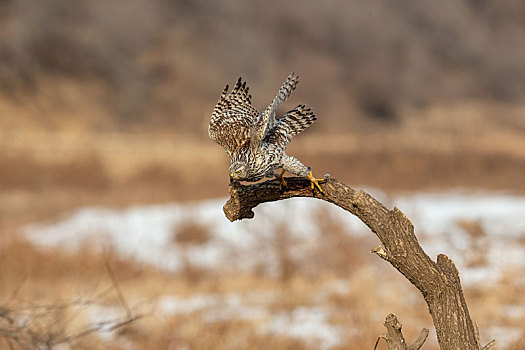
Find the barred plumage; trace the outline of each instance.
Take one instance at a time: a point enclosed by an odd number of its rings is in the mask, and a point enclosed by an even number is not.
[[[284,133],[288,139],[288,142],[292,140],[290,139],[304,130],[314,122],[317,118],[313,113],[310,108],[306,108],[305,105],[300,105],[295,108],[287,113],[281,118],[276,121],[273,128],[273,132],[268,135],[268,142],[277,142],[276,135],[280,133]]]
[[[224,88],[212,114],[211,120],[209,126],[209,136],[215,141],[222,146],[231,157],[239,150],[248,139],[250,135],[250,130],[258,113],[256,109],[251,104],[251,95],[248,94],[249,89],[244,81],[244,84],[240,77],[231,93],[227,95],[228,89],[228,85]]]
[[[310,108],[300,105],[287,113],[281,119],[276,119],[276,108],[287,99],[298,84],[298,77],[292,72],[282,85],[273,101],[265,110],[260,113],[251,105],[251,97],[248,93],[249,89],[240,77],[232,91],[228,94],[228,84],[223,90],[213,112],[209,126],[209,136],[226,150],[231,159],[230,176],[231,180],[250,181],[257,181],[265,177],[278,177],[284,186],[285,182],[281,175],[276,175],[275,170],[281,168],[294,174],[306,177],[312,181],[312,189],[315,184],[321,190],[317,182],[319,179],[313,178],[309,169],[296,159],[285,154],[286,147],[294,136],[303,131],[317,119]]]

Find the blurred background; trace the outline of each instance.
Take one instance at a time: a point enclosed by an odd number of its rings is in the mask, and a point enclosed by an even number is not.
[[[303,103],[313,109],[319,120],[290,144],[287,151],[313,168],[316,177],[329,173],[353,187],[367,189],[390,207],[397,206],[416,222],[416,230],[425,248],[450,255],[460,268],[473,318],[478,322],[483,341],[496,337],[502,349],[525,349],[525,296],[518,292],[525,284],[520,271],[525,251],[525,43],[525,3],[520,0],[450,0],[445,2],[396,0],[309,1],[113,0],[0,0],[0,283],[2,287],[0,310],[0,348],[14,348],[43,343],[70,348],[242,349],[246,348],[305,349],[373,348],[386,314],[396,311],[409,340],[432,323],[420,294],[404,279],[367,251],[378,243],[370,232],[333,208],[296,200],[264,208],[251,222],[225,223],[221,207],[227,194],[229,160],[223,150],[207,137],[208,122],[221,90],[242,76],[249,84],[256,109],[265,109],[290,71],[299,74],[301,83],[279,113]],[[301,221],[307,211],[311,224],[299,228],[290,218]],[[426,348],[438,349],[434,333]]]

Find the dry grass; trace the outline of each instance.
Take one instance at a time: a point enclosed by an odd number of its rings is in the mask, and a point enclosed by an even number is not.
[[[158,133],[112,133],[108,134],[69,132],[27,132],[19,131],[0,135],[0,163],[2,167],[0,209],[5,224],[27,220],[36,216],[47,216],[78,205],[94,204],[123,205],[134,202],[160,202],[172,200],[193,200],[226,195],[228,159],[224,152],[204,135],[198,140],[175,134]],[[501,190],[515,192],[525,192],[525,182],[522,175],[525,170],[525,137],[517,130],[492,128],[490,114],[475,123],[488,126],[486,130],[471,130],[468,124],[455,126],[455,130],[442,131],[434,124],[421,123],[400,128],[363,133],[336,134],[321,132],[304,134],[289,145],[289,152],[311,166],[317,176],[328,173],[354,186],[369,186],[392,190],[448,189],[452,187]],[[422,119],[434,119],[432,111]]]
[[[220,266],[213,270],[197,270],[189,265],[177,274],[168,274],[128,261],[123,261],[110,252],[93,252],[87,247],[70,254],[55,249],[41,250],[15,238],[3,240],[0,267],[3,300],[10,300],[7,306],[11,309],[23,309],[28,305],[50,305],[53,309],[46,318],[30,313],[28,317],[33,319],[37,328],[30,328],[37,334],[47,335],[55,329],[56,337],[73,334],[86,325],[83,316],[70,318],[75,312],[75,304],[69,304],[68,300],[87,300],[112,287],[112,280],[107,276],[106,265],[110,265],[126,298],[136,304],[137,300],[152,301],[161,296],[173,294],[190,297],[204,293],[212,293],[225,298],[232,293],[250,293],[255,290],[275,293],[276,297],[267,306],[268,317],[284,312],[290,313],[298,308],[316,306],[321,298],[328,308],[336,307],[338,312],[331,322],[349,332],[347,341],[355,348],[369,348],[381,330],[381,317],[386,316],[386,310],[373,315],[369,313],[370,307],[382,309],[386,307],[381,300],[383,291],[371,287],[377,283],[375,273],[353,254],[344,254],[351,241],[338,247],[337,242],[346,242],[342,228],[332,223],[325,245],[297,261],[291,256],[279,259],[282,263],[286,261],[294,266],[293,274],[285,275],[290,268],[281,264],[282,273],[278,276],[221,272]],[[316,348],[314,344],[307,344],[298,339],[271,333],[261,333],[257,321],[229,318],[213,321],[206,321],[206,309],[189,314],[161,315],[149,316],[121,329],[113,340],[99,337],[96,332],[76,341],[75,348],[118,348],[126,341],[131,341],[139,348],[151,348],[152,344],[161,348],[169,346],[182,347],[186,345],[193,349],[228,348],[244,349],[249,345],[253,348],[302,349]],[[120,307],[118,295],[112,291],[99,301],[102,305]],[[346,275],[349,291],[332,292],[330,285],[339,281]],[[277,238],[273,247],[283,255],[282,238]],[[366,245],[353,241],[355,251],[367,252]],[[54,313],[54,307],[67,303],[67,310],[62,313]],[[303,266],[302,261],[312,260],[307,266]],[[409,319],[411,312],[404,316]],[[383,300],[388,303],[394,299]]]
[[[8,189],[12,190],[27,189],[34,191],[59,187],[63,190],[70,188],[81,188],[87,190],[102,190],[107,188],[110,184],[110,179],[102,162],[99,156],[95,154],[87,154],[79,158],[63,161],[57,159],[52,162],[45,162],[37,160],[32,154],[26,153],[18,153],[14,154],[0,154],[0,162],[3,168],[0,180],[0,189],[4,191]]]
[[[0,255],[0,283],[2,284],[0,312],[0,349],[13,349],[45,348],[54,349],[64,345],[76,348],[106,348],[105,344],[97,334],[108,328],[117,329],[136,321],[143,316],[130,309],[124,299],[118,278],[125,282],[139,278],[149,270],[138,265],[118,259],[110,252],[96,254],[87,247],[74,254],[69,254],[55,250],[39,250],[28,243],[17,239],[7,240],[3,238]],[[100,314],[96,323],[90,319],[100,305],[115,305],[119,310],[118,315],[108,315]]]
[[[422,327],[431,327],[432,323],[422,296],[400,275],[387,264],[369,253],[369,249],[377,244],[373,239],[359,239],[347,234],[341,224],[320,211],[318,222],[324,233],[319,243],[299,256],[293,253],[294,246],[302,243],[292,239],[285,226],[269,242],[266,238],[259,243],[274,250],[281,271],[276,275],[254,271],[241,273],[216,267],[211,269],[198,268],[188,263],[179,273],[167,273],[127,260],[123,260],[111,252],[93,252],[87,247],[70,254],[56,249],[40,250],[10,235],[3,236],[1,248],[0,274],[1,296],[9,310],[23,309],[29,305],[61,305],[72,300],[85,300],[104,291],[110,291],[98,302],[106,307],[122,308],[118,293],[111,289],[113,284],[105,266],[110,265],[130,306],[142,305],[155,311],[147,316],[121,328],[110,338],[100,336],[97,331],[75,342],[75,348],[122,348],[130,342],[137,348],[242,349],[246,348],[315,349],[317,345],[288,336],[261,331],[261,326],[277,315],[291,315],[298,310],[321,308],[328,311],[328,323],[342,331],[342,343],[333,349],[371,349],[379,333],[385,332],[382,324],[386,315],[395,312],[404,326],[404,333],[408,341],[414,340]],[[489,332],[492,326],[521,327],[525,315],[501,313],[502,308],[523,307],[525,303],[518,271],[509,271],[500,285],[465,289],[472,317],[478,322],[483,337],[488,338],[492,336]],[[75,305],[69,304],[67,312],[51,313],[45,318],[29,314],[35,321],[35,332],[39,334],[73,334],[88,323],[84,316],[73,317]],[[150,306],[165,295],[175,295],[183,299],[203,295],[211,295],[220,303],[187,313],[164,314],[163,310]],[[263,317],[254,319],[232,316],[216,317],[228,313],[228,301],[233,292],[241,298],[240,309],[262,307]],[[188,247],[201,241],[205,229],[193,222],[188,222],[174,237],[184,231],[182,242]],[[273,296],[269,300],[241,301],[254,293]],[[435,337],[431,335],[425,349],[438,349]],[[471,229],[476,223],[463,222],[462,226]],[[387,349],[382,343],[377,349]]]
[[[29,303],[56,304],[74,297],[89,295],[112,284],[105,271],[105,261],[110,261],[127,297],[137,300],[151,300],[172,294],[189,298],[195,295],[212,293],[226,299],[229,293],[248,293],[254,290],[276,293],[277,297],[265,306],[269,319],[275,315],[321,304],[331,310],[329,322],[343,330],[346,335],[339,348],[371,349],[378,334],[385,332],[381,324],[388,313],[395,312],[403,324],[407,340],[415,339],[421,327],[431,327],[431,321],[422,298],[412,286],[388,267],[367,252],[378,243],[369,237],[361,239],[348,235],[340,223],[320,211],[316,220],[325,234],[319,244],[298,254],[295,250],[301,243],[292,237],[285,226],[273,237],[260,243],[265,249],[270,248],[277,260],[277,274],[270,274],[264,270],[242,273],[194,266],[187,258],[180,273],[167,273],[120,258],[111,253],[96,252],[86,248],[70,254],[55,249],[39,250],[15,237],[17,223],[48,217],[77,205],[99,204],[120,206],[137,202],[153,202],[203,198],[225,194],[228,178],[220,176],[227,167],[226,155],[214,144],[159,134],[142,135],[116,134],[109,136],[83,134],[82,138],[37,135],[4,147],[3,163],[8,166],[2,181],[3,195],[0,199],[3,233],[0,258],[0,281],[3,298],[15,297],[11,305],[24,307]],[[524,185],[520,170],[525,168],[523,155],[516,145],[523,141],[517,136],[518,143],[500,144],[497,154],[490,151],[491,137],[469,148],[465,146],[470,136],[453,142],[449,137],[441,138],[437,133],[424,136],[437,142],[426,144],[408,130],[395,135],[355,135],[350,138],[336,135],[328,139],[316,134],[306,135],[290,146],[291,153],[309,161],[318,176],[327,171],[353,185],[360,183],[385,188],[417,189],[446,188],[453,186],[522,190]],[[164,347],[205,349],[210,348],[244,348],[245,344],[258,348],[317,348],[298,339],[260,332],[261,320],[226,319],[212,322],[205,321],[206,309],[187,314],[159,315],[145,318],[121,329],[115,338],[108,340],[95,333],[74,345],[79,348],[120,348],[127,340],[139,348]],[[519,272],[510,271],[503,285],[466,291],[471,313],[488,338],[491,326],[521,327],[523,316],[507,317],[500,308],[525,305],[520,293],[522,285],[516,282]],[[188,247],[209,242],[209,229],[196,222],[189,222],[173,232],[173,243]],[[476,252],[482,252],[485,245],[483,230],[479,223],[462,221],[459,225],[469,233]],[[69,318],[57,313],[42,321],[40,328],[50,331]],[[471,266],[483,266],[487,261],[480,254],[468,258]],[[114,294],[103,301],[106,306],[119,306],[118,297]],[[339,292],[330,289],[342,281],[348,287]],[[61,332],[74,332],[80,322]],[[435,338],[425,348],[437,349]],[[55,151],[63,148],[71,150],[63,156]]]
[[[197,222],[187,221],[183,225],[176,228],[173,234],[175,243],[183,245],[198,245],[207,243],[211,239],[210,231],[209,233],[210,228]]]
[[[468,251],[466,251],[466,264],[470,267],[479,267],[489,265],[489,258],[487,254],[489,242],[486,236],[486,232],[479,220],[467,220],[463,219],[457,221],[456,225],[466,233],[470,241]]]
[[[344,179],[349,183],[398,190],[415,190],[423,188],[433,190],[448,188],[484,188],[496,190],[525,191],[525,185],[519,169],[525,169],[525,159],[502,155],[467,153],[441,154],[422,152],[395,152],[387,149],[381,152],[340,154],[320,154],[309,158],[314,169],[327,169],[333,175]]]
[[[2,244],[0,259],[0,283],[5,287],[2,291],[5,297],[14,290],[18,291],[17,296],[23,300],[41,299],[46,300],[58,299],[76,292],[90,291],[97,286],[107,281],[106,270],[106,264],[110,264],[122,280],[135,280],[153,271],[147,267],[125,261],[120,259],[110,251],[104,252],[94,252],[87,246],[77,252],[69,254],[55,249],[47,249],[41,250],[26,242],[15,238]],[[57,284],[64,288],[55,288]]]
[[[194,315],[187,317],[179,317],[169,320],[166,325],[165,333],[158,332],[153,339],[155,345],[158,340],[158,348],[191,349],[269,349],[267,348],[284,350],[291,349],[311,349],[298,339],[290,338],[272,335],[260,335],[254,328],[252,324],[241,321],[220,321],[212,323],[203,323],[198,315]],[[138,343],[139,348],[151,348],[151,343],[145,338],[141,338]]]

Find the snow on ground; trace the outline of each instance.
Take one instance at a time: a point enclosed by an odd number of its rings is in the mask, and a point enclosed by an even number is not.
[[[25,230],[30,241],[42,247],[62,246],[66,249],[79,249],[87,244],[96,248],[112,247],[125,257],[134,258],[140,261],[153,264],[161,268],[174,271],[181,268],[184,260],[188,259],[192,264],[203,267],[228,266],[233,264],[235,268],[251,269],[262,261],[266,262],[268,270],[274,269],[272,256],[273,252],[269,249],[260,249],[260,241],[272,239],[275,232],[285,227],[292,237],[300,238],[306,242],[314,242],[320,235],[314,213],[322,208],[332,212],[334,208],[325,202],[300,199],[263,205],[258,208],[255,219],[232,223],[225,218],[222,209],[225,199],[219,199],[186,204],[178,204],[139,206],[121,210],[93,207],[83,208],[68,214],[61,220],[52,224],[35,224],[28,226]],[[212,238],[204,244],[191,247],[182,247],[176,244],[174,236],[178,229],[189,222],[194,222],[209,228]],[[349,230],[359,227],[359,232],[363,232],[364,225],[350,215],[346,216],[341,209],[335,208],[342,211],[338,214],[344,222],[349,222]]]
[[[273,292],[256,290],[242,293],[232,292],[224,294],[211,293],[194,295],[190,297],[183,297],[175,295],[165,295],[154,301],[155,315],[172,316],[178,314],[188,314],[197,313],[205,323],[234,319],[248,321],[258,324],[262,324],[261,333],[274,334],[296,338],[306,342],[320,349],[329,349],[341,342],[342,338],[349,335],[349,331],[330,324],[329,317],[333,314],[333,310],[320,306],[301,306],[288,310],[283,310],[273,314],[268,307],[269,303],[276,302],[279,298],[279,293]],[[122,308],[94,304],[85,307],[93,327],[100,329],[99,335],[105,340],[122,340],[118,334],[118,329],[114,329],[114,325],[125,320],[126,312]]]
[[[323,201],[304,198],[294,198],[289,200],[265,204],[257,207],[254,219],[231,223],[224,216],[222,209],[225,199],[219,199],[180,204],[176,203],[161,205],[135,206],[122,210],[94,207],[79,209],[66,215],[56,223],[44,224],[37,223],[24,228],[29,240],[39,246],[59,246],[65,249],[79,249],[87,244],[96,248],[112,247],[124,257],[131,258],[172,271],[180,270],[185,260],[196,266],[212,268],[216,267],[249,270],[264,263],[268,272],[276,270],[275,250],[271,245],[261,246],[262,241],[270,241],[276,233],[285,229],[294,241],[296,253],[315,245],[321,234],[317,221],[326,218],[340,222],[349,234],[358,235],[372,234],[367,227],[351,214]],[[525,233],[525,197],[498,194],[472,193],[409,194],[386,199],[384,194],[370,190],[374,195],[400,208],[413,222],[420,241],[425,251],[434,259],[439,252],[446,254],[453,259],[460,269],[463,282],[467,284],[477,283],[484,279],[494,282],[498,280],[503,270],[512,266],[524,266],[525,246],[519,243]],[[211,238],[203,244],[183,247],[176,243],[174,236],[178,229],[189,222],[194,222],[209,228]],[[479,223],[484,233],[479,237],[473,237],[458,225],[458,220],[468,220]],[[469,256],[481,249],[487,254],[488,264],[469,264]]]
[[[311,307],[298,307],[291,311],[282,311],[272,318],[272,320],[266,325],[266,330],[271,333],[289,336],[300,339],[309,339],[309,341],[318,345],[318,349],[329,349],[339,344],[343,335],[343,330],[330,324],[328,320],[330,313],[322,307],[317,306]]]
[[[458,267],[464,284],[494,283],[499,280],[503,271],[508,268],[525,266],[525,245],[520,243],[525,235],[525,197],[481,193],[473,194],[458,194],[443,193],[439,194],[421,194],[409,196],[403,196],[396,199],[396,206],[403,210],[413,223],[418,236],[424,236],[420,243],[429,256],[434,259],[439,253],[443,253],[451,257]],[[474,237],[468,234],[458,224],[461,220],[478,223],[483,232]],[[469,266],[468,259],[480,249],[486,254],[487,264],[479,266]]]
[[[255,219],[231,223],[225,218],[222,209],[225,199],[217,199],[198,202],[135,206],[124,209],[89,207],[69,212],[55,223],[36,223],[25,227],[26,238],[41,248],[58,246],[68,250],[82,249],[86,244],[96,249],[110,247],[126,258],[132,258],[171,271],[178,271],[186,260],[200,267],[240,270],[249,270],[264,266],[268,272],[277,271],[278,259],[274,243],[277,232],[286,231],[291,237],[296,254],[317,244],[322,235],[318,220],[337,220],[349,235],[370,235],[370,230],[355,217],[339,208],[320,200],[296,198],[289,200],[265,204],[255,208]],[[525,266],[525,197],[498,194],[453,192],[436,194],[419,193],[390,197],[378,191],[368,190],[389,207],[396,205],[413,221],[419,241],[433,260],[439,252],[446,254],[458,265],[463,283],[473,285],[486,281],[497,282],[506,268]],[[330,324],[329,317],[335,311],[324,308],[322,301],[317,305],[299,307],[270,314],[268,307],[278,296],[267,292],[253,291],[249,293],[209,294],[186,297],[171,295],[161,297],[155,304],[160,313],[169,315],[201,312],[203,321],[208,322],[233,318],[247,320],[263,324],[262,331],[305,339],[325,350],[339,343],[343,334],[339,328]],[[201,244],[179,245],[173,236],[190,222],[209,228],[209,240]],[[461,220],[477,224],[480,232],[469,234],[457,223]],[[337,281],[326,293],[346,291],[350,287],[346,281]],[[472,255],[478,250],[487,255],[488,260],[472,264]],[[515,308],[509,307],[502,311],[512,314]],[[318,297],[322,299],[326,296],[321,293]]]
[[[277,300],[276,293],[261,291],[253,291],[249,293],[240,293],[232,292],[225,294],[214,294],[214,293],[194,295],[190,297],[182,297],[175,295],[166,295],[162,297],[157,301],[156,306],[159,311],[165,314],[171,315],[176,314],[189,314],[189,313],[206,311],[203,319],[208,322],[212,322],[231,318],[259,321],[269,317],[268,304]]]

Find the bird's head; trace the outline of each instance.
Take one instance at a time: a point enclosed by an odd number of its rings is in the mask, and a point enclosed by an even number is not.
[[[248,168],[246,163],[241,161],[237,161],[232,163],[229,169],[230,177],[230,181],[236,181],[246,179],[248,176]]]

